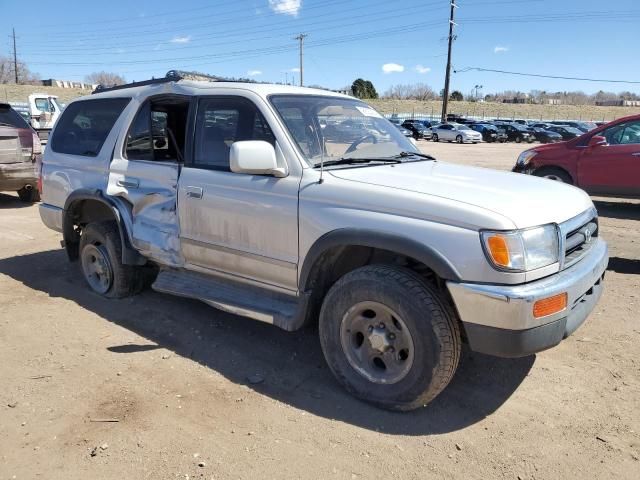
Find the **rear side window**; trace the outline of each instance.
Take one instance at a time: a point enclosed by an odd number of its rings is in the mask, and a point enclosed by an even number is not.
[[[22,129],[25,128],[29,128],[29,127],[23,118],[15,111],[12,108],[4,106],[0,106],[0,127],[4,126],[8,126]]]
[[[51,144],[53,151],[60,153],[92,157],[97,156],[114,124],[130,100],[129,98],[111,98],[82,101],[70,104],[65,110],[56,127]]]

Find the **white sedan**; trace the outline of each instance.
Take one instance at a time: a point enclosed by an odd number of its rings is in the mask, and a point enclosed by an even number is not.
[[[441,140],[445,140],[451,142],[455,141],[458,143],[477,143],[482,141],[482,134],[471,129],[465,125],[454,123],[446,123],[432,127],[433,134],[432,139],[435,143]]]

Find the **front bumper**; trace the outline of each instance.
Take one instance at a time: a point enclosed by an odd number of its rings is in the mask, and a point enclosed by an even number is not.
[[[602,293],[604,276],[608,262],[608,246],[602,239],[597,238],[589,254],[573,266],[543,279],[520,285],[494,285],[447,282],[448,287],[463,324],[471,350],[502,357],[516,357],[529,355],[552,347],[573,333],[586,319],[597,303]],[[533,306],[536,301],[556,295],[567,292],[567,309],[540,319],[533,316]]]
[[[27,185],[31,185],[35,188],[37,184],[37,178],[34,164],[30,161],[25,162],[13,163],[0,163],[0,191],[16,191],[21,189]]]

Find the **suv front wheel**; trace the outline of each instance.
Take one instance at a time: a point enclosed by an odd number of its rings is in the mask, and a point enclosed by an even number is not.
[[[429,404],[448,384],[456,371],[460,354],[460,334],[456,316],[440,292],[412,271],[401,267],[382,265],[372,265],[357,269],[345,275],[330,289],[324,300],[321,311],[319,328],[321,345],[328,365],[340,383],[353,395],[381,407],[394,410],[410,410]]]
[[[79,248],[81,268],[86,281],[93,291],[107,298],[122,298],[139,292],[144,287],[144,274],[143,267],[139,267],[122,264],[122,249],[119,230],[116,222],[97,222],[88,224],[82,231]]]

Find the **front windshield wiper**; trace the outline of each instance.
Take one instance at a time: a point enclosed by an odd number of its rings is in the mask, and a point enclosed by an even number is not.
[[[398,154],[390,158],[402,158],[411,157],[413,156],[423,158],[427,160],[436,160],[436,158],[430,155],[416,152],[414,152],[403,151]]]
[[[392,163],[394,164],[401,163],[400,159],[393,157],[373,157],[361,158],[343,157],[338,159],[332,160],[326,160],[323,162],[318,162],[313,165],[315,169],[321,166],[321,165],[326,166],[342,165],[355,164],[364,164],[376,162],[387,163]]]

